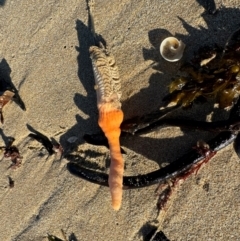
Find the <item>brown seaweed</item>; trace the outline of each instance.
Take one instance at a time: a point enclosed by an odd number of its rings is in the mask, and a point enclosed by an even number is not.
[[[174,103],[182,106],[183,107],[191,107],[194,101],[201,97],[207,100],[214,99],[220,108],[231,108],[239,97],[240,93],[240,42],[239,40],[240,30],[238,30],[232,34],[226,44],[223,48],[217,46],[213,47],[201,47],[195,55],[191,62],[185,64],[181,67],[181,71],[187,74],[176,78],[169,84],[169,94],[163,100],[167,102],[167,104]]]

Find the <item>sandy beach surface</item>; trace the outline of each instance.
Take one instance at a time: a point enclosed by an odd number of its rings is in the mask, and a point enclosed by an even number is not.
[[[14,102],[10,102],[3,108],[4,122],[1,126],[1,135],[0,146],[6,145],[7,137],[13,136],[23,158],[21,166],[15,169],[9,168],[11,161],[8,157],[0,160],[0,240],[9,241],[46,241],[49,233],[63,239],[61,228],[65,232],[68,240],[89,241],[128,241],[150,240],[148,234],[155,229],[163,232],[169,241],[240,240],[240,163],[232,144],[217,153],[208,164],[203,166],[196,175],[192,175],[175,190],[165,209],[158,214],[156,205],[159,197],[155,194],[156,185],[145,188],[124,191],[121,209],[117,212],[112,209],[109,189],[86,181],[71,175],[65,166],[69,161],[78,160],[83,166],[107,173],[109,169],[109,150],[104,147],[90,145],[84,142],[83,135],[98,132],[99,128],[97,123],[98,115],[92,68],[88,49],[94,43],[89,27],[87,5],[85,0],[42,0],[1,0],[0,5],[0,46],[1,60],[0,64],[1,78],[12,82],[18,91],[26,107],[25,112]],[[189,59],[199,46],[215,44],[223,46],[230,34],[240,26],[240,2],[236,0],[228,0],[216,1],[217,13],[209,14],[205,9],[213,8],[202,1],[179,0],[171,1],[147,0],[119,1],[95,0],[94,9],[95,30],[105,39],[109,49],[115,57],[121,77],[122,91],[122,107],[126,119],[138,115],[143,115],[163,106],[162,98],[168,93],[168,86],[172,78],[179,74],[179,68],[182,62],[171,63],[166,61],[160,56],[159,47],[162,40],[169,36],[176,36],[186,44],[183,61]],[[199,139],[210,140],[215,134],[169,127],[140,136],[130,136],[120,142],[125,152],[125,175],[135,175],[149,172],[176,159],[194,146]],[[228,117],[228,112],[212,108],[211,104],[197,105],[186,111],[180,110],[174,115],[201,120],[219,120]],[[46,135],[59,141],[68,155],[60,160],[58,155],[48,156],[47,150],[37,141],[28,137],[29,132],[28,125]],[[14,188],[9,187],[9,175],[14,181]]]

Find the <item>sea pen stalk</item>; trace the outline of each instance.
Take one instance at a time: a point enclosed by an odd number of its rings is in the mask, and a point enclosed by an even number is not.
[[[121,131],[120,128],[123,118],[123,112],[119,109],[113,109],[109,103],[106,103],[99,108],[99,118],[98,123],[108,140],[110,150],[111,160],[110,170],[108,182],[109,184],[112,200],[112,206],[114,210],[119,210],[122,200],[122,187],[123,183],[124,161],[121,152],[120,147],[120,143],[119,139]]]

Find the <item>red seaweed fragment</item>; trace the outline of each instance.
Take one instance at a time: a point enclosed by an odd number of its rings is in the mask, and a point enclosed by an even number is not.
[[[1,123],[4,123],[4,120],[2,110],[5,105],[11,100],[12,100],[12,99],[15,94],[11,91],[7,90],[3,92],[0,97],[0,117]]]
[[[4,59],[2,59],[0,63],[0,108],[0,119],[2,124],[4,121],[3,115],[2,112],[3,107],[10,101],[12,101],[16,103],[21,109],[25,111],[26,110],[25,105],[19,94],[17,89],[12,82],[10,76],[11,70],[6,60]]]
[[[9,143],[5,146],[0,147],[1,150],[4,150],[4,157],[6,158],[10,158],[12,162],[12,163],[9,168],[13,168],[14,169],[20,166],[22,162],[22,157],[18,149],[15,145],[12,145],[15,140],[14,138],[9,138],[8,142]]]

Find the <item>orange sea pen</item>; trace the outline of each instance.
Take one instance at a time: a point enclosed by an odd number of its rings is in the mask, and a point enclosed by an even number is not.
[[[124,161],[120,149],[120,143],[119,139],[121,131],[120,126],[123,120],[123,113],[121,109],[121,105],[120,100],[121,96],[119,75],[117,66],[115,64],[115,60],[113,56],[103,47],[92,46],[90,49],[90,54],[92,61],[93,68],[95,80],[95,88],[97,92],[97,101],[99,113],[99,118],[98,123],[108,140],[110,151],[111,160],[109,177],[108,181],[112,198],[112,205],[113,209],[118,210],[120,209],[122,198],[123,173],[124,169]]]

